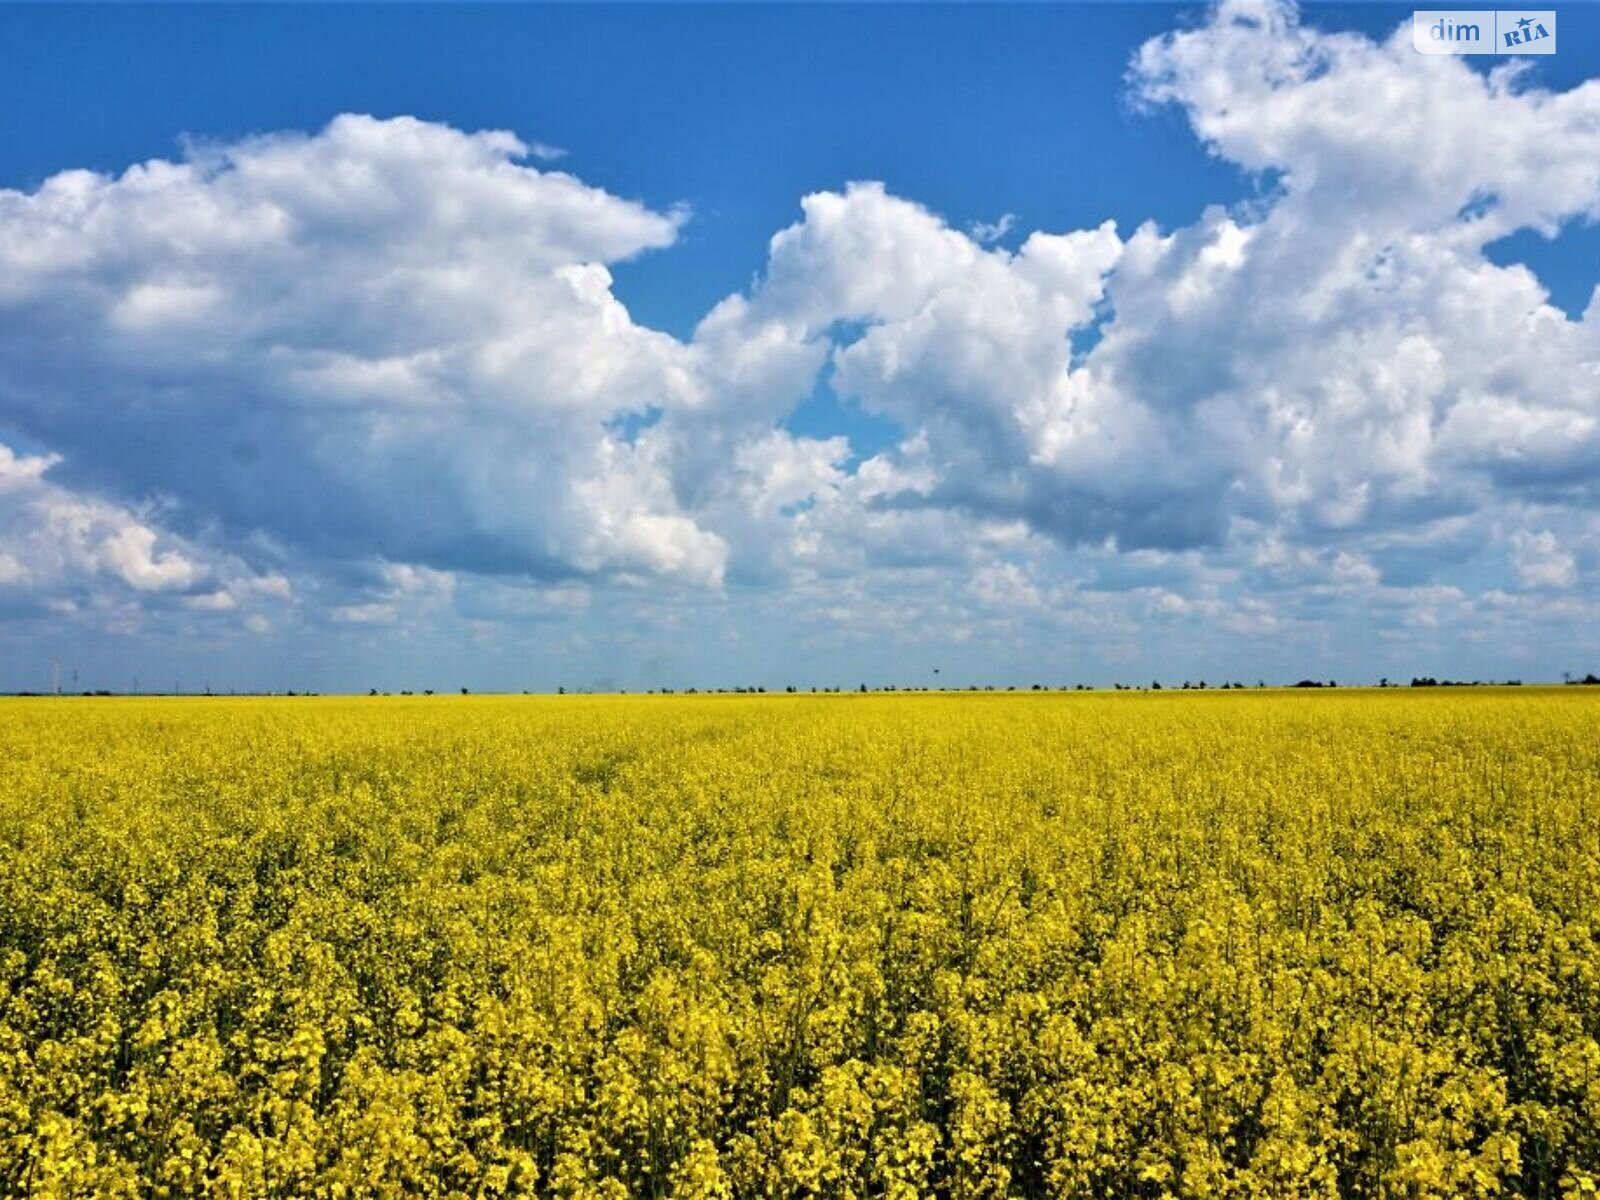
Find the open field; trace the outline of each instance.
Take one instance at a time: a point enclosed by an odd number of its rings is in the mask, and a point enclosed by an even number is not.
[[[0,1195],[1114,1196],[1580,1196],[1594,1194],[1600,1156],[1600,699],[1584,689],[927,696],[0,701]]]

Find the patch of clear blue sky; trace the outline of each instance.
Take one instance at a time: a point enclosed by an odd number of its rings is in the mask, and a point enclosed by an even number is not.
[[[1551,303],[1565,312],[1572,320],[1580,320],[1594,292],[1593,266],[1600,262],[1600,223],[1573,221],[1563,226],[1554,238],[1529,230],[1521,230],[1486,247],[1486,256],[1499,266],[1519,261],[1532,270],[1549,291]]]
[[[872,178],[963,226],[1016,213],[1011,247],[1034,228],[1061,232],[1115,218],[1125,234],[1147,219],[1169,228],[1193,221],[1205,206],[1253,195],[1257,184],[1204,152],[1177,111],[1135,111],[1124,82],[1129,58],[1143,40],[1195,19],[1199,5],[1143,4],[680,5],[24,6],[0,7],[0,185],[27,188],[67,166],[117,172],[133,161],[179,153],[180,134],[218,141],[277,129],[316,129],[340,111],[414,115],[468,129],[503,128],[571,152],[559,165],[589,182],[660,208],[687,201],[695,213],[677,246],[615,267],[616,289],[638,321],[683,337],[720,297],[746,287],[764,263],[767,239],[797,218],[803,194]],[[1593,228],[1565,232],[1554,242],[1525,234],[1496,246],[1497,261],[1527,261],[1567,311],[1582,311],[1598,240]],[[846,434],[861,458],[898,438],[895,425],[832,393],[826,375],[785,424],[799,434]],[[1560,7],[1560,54],[1532,61],[1535,82],[1564,88],[1600,71],[1600,5]],[[1412,12],[1390,4],[1306,4],[1308,22],[1383,36]]]

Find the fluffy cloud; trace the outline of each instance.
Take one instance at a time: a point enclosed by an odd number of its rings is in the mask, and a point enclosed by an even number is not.
[[[774,238],[767,276],[748,298],[728,303],[710,318],[805,340],[847,324],[859,327],[830,345],[837,386],[922,437],[934,480],[914,501],[979,516],[1015,518],[1062,544],[1226,551],[1237,542],[1276,537],[1377,547],[1397,530],[1426,528],[1467,513],[1505,521],[1508,502],[1589,507],[1600,472],[1600,305],[1575,322],[1554,307],[1526,268],[1490,264],[1483,247],[1520,227],[1546,231],[1600,214],[1600,80],[1560,94],[1527,87],[1515,68],[1481,76],[1455,58],[1417,59],[1404,28],[1385,43],[1309,29],[1287,5],[1230,2],[1198,28],[1152,41],[1136,56],[1132,84],[1145,103],[1180,105],[1213,152],[1275,181],[1268,199],[1233,212],[1218,208],[1171,234],[1145,225],[1123,242],[1110,226],[1061,236],[1034,234],[1015,255],[984,249],[923,210],[868,185],[806,200],[804,222]],[[1094,347],[1073,360],[1070,339],[1093,320],[1101,327]]]
[[[1574,555],[1560,546],[1554,534],[1547,530],[1536,532],[1517,530],[1511,540],[1512,555],[1519,581],[1527,588],[1570,588],[1576,580],[1576,560]]]
[[[556,154],[507,134],[345,115],[318,133],[191,148],[184,161],[143,163],[114,178],[68,170],[30,192],[0,191],[0,421],[52,455],[0,458],[0,594],[50,596],[97,581],[125,598],[165,598],[201,616],[263,622],[260,578],[295,576],[294,595],[326,622],[385,627],[449,610],[476,624],[593,614],[591,589],[616,589],[663,604],[730,584],[781,597],[778,619],[821,623],[910,612],[959,641],[1005,614],[1118,645],[1143,623],[1179,622],[1224,637],[1313,637],[1358,609],[1383,628],[1531,628],[1536,597],[1561,592],[1568,620],[1588,612],[1600,525],[1600,300],[1575,321],[1553,306],[1531,271],[1490,263],[1484,247],[1512,232],[1600,218],[1600,80],[1551,93],[1514,65],[1481,75],[1456,58],[1415,56],[1406,27],[1385,41],[1314,29],[1289,4],[1229,1],[1196,26],[1148,42],[1131,63],[1130,86],[1140,104],[1177,107],[1210,151],[1263,181],[1261,199],[1201,213],[1186,227],[1031,232],[1011,251],[1014,217],[962,228],[870,181],[802,197],[797,223],[775,234],[756,282],[713,307],[686,341],[638,325],[612,292],[611,264],[671,247],[687,214],[655,211],[540,166]],[[785,426],[819,382],[905,431],[901,444],[861,462],[846,437],[802,437]]]
[[[586,186],[570,176],[523,166],[526,148],[506,133],[467,134],[422,122],[345,116],[314,137],[273,137],[195,151],[187,161],[143,163],[114,178],[67,171],[30,193],[0,192],[0,389],[9,421],[59,453],[73,482],[120,496],[158,497],[240,535],[262,532],[311,553],[535,575],[641,571],[715,584],[722,566],[722,543],[677,510],[654,454],[614,438],[607,423],[625,414],[692,401],[687,351],[671,337],[635,325],[611,293],[607,264],[672,243],[680,220]]]
[[[1600,81],[1558,95],[1522,86],[1518,71],[1479,75],[1455,58],[1418,60],[1403,29],[1386,43],[1310,29],[1284,4],[1223,4],[1204,26],[1147,43],[1133,64],[1133,88],[1144,103],[1180,105],[1212,151],[1276,182],[1267,200],[1234,212],[1216,208],[1171,234],[1145,225],[1124,242],[1112,226],[1062,235],[1034,233],[1015,254],[988,247],[874,184],[805,198],[803,221],[774,237],[764,279],[708,316],[701,337],[729,337],[793,362],[821,343],[834,367],[833,385],[915,434],[932,482],[903,501],[982,518],[1015,519],[1061,544],[1178,550],[1273,536],[1353,540],[1496,508],[1511,495],[1554,504],[1590,504],[1600,458],[1596,388],[1600,383],[1600,316],[1569,321],[1525,268],[1490,264],[1483,247],[1517,228],[1555,229],[1600,211]],[[1072,340],[1094,323],[1100,336],[1075,359]]]
[[[1493,504],[1505,488],[1583,503],[1593,478],[1600,325],[1594,305],[1580,323],[1565,318],[1525,268],[1493,266],[1483,255],[1485,245],[1523,226],[1553,233],[1563,222],[1600,214],[1600,80],[1559,94],[1519,86],[1524,73],[1507,67],[1483,77],[1457,59],[1417,59],[1403,29],[1385,43],[1304,28],[1290,7],[1228,3],[1204,27],[1149,43],[1137,59],[1135,79],[1146,100],[1180,104],[1211,149],[1250,170],[1278,172],[1278,192],[1261,215],[1241,220],[1218,213],[1171,238],[1144,231],[1110,289],[1118,316],[1096,356],[1102,379],[1193,423],[1203,453],[1221,462],[1237,447],[1230,469],[1245,498],[1315,531],[1413,523]],[[1183,351],[1201,370],[1160,373],[1149,351]]]
[[[288,598],[290,584],[280,575],[250,568],[236,557],[166,532],[151,513],[142,513],[58,486],[46,478],[56,459],[40,455],[21,455],[0,443],[0,609],[13,617],[79,617],[113,628],[135,626],[146,607],[207,613],[226,613]]]

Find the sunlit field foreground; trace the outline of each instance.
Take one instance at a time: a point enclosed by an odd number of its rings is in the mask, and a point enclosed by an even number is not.
[[[58,700],[0,701],[0,1194],[54,1196],[1388,1196],[1590,1196],[1600,1165],[1600,696],[1574,688],[1404,692],[776,697]]]

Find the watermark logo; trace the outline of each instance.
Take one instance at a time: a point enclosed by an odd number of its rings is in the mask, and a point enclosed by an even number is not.
[[[1556,13],[1552,10],[1416,10],[1413,19],[1413,44],[1417,52],[1424,54],[1554,54],[1556,49]]]
[[[1554,26],[1554,12],[1549,13],[1521,14],[1510,29],[1497,30],[1501,39],[1500,52],[1537,53],[1553,53],[1555,47]],[[1538,18],[1548,17],[1548,25]],[[1548,42],[1548,47],[1535,44]]]

